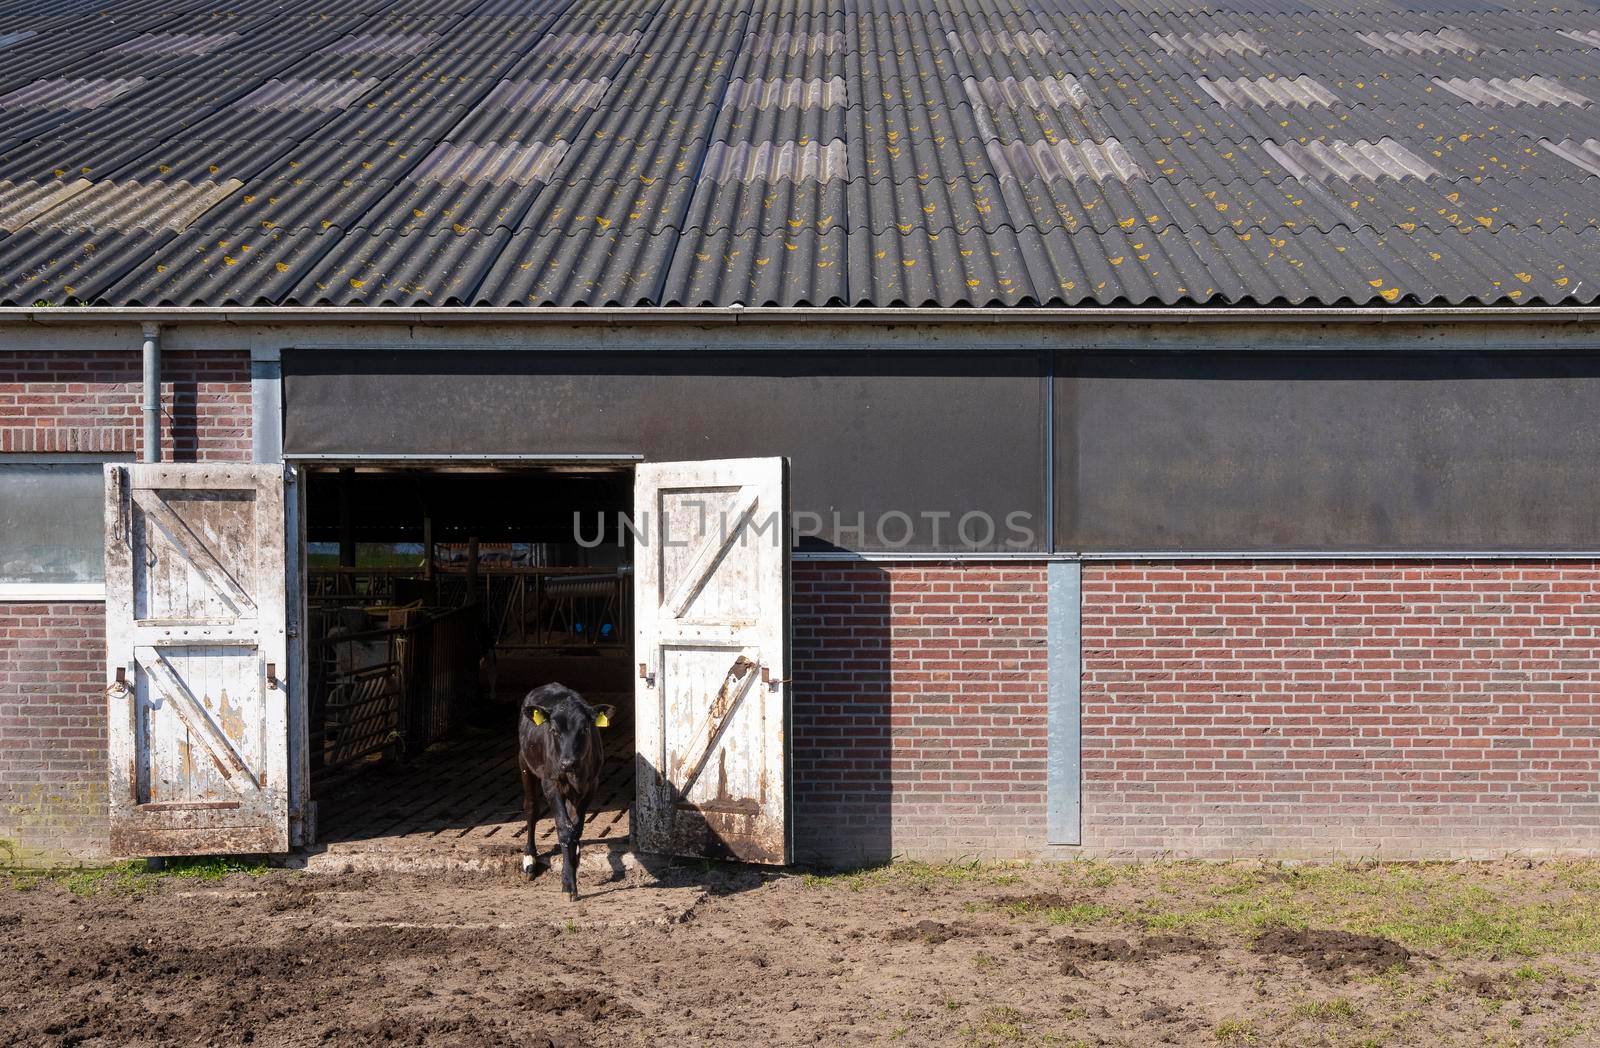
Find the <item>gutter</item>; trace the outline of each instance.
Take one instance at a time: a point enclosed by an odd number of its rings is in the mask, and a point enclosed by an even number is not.
[[[161,462],[160,429],[161,381],[161,327],[159,323],[145,321],[142,325],[142,398],[143,436],[141,461],[148,463]]]
[[[1169,307],[996,308],[782,307],[607,307],[585,308],[503,307],[52,307],[46,308],[0,307],[0,323],[73,324],[112,322],[168,323],[199,322],[251,325],[291,322],[386,323],[428,325],[495,322],[620,325],[673,322],[696,324],[800,322],[811,323],[973,323],[1090,324],[1125,323],[1350,322],[1400,323],[1413,322],[1600,322],[1600,306],[1326,307],[1243,307],[1195,308]]]

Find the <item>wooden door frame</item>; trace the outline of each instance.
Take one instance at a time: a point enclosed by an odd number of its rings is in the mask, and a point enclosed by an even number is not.
[[[310,796],[309,763],[308,687],[310,681],[307,642],[308,598],[306,567],[306,496],[305,471],[292,462],[285,461],[285,597],[288,625],[287,635],[291,701],[288,712],[289,840],[291,850],[306,848],[316,843],[316,805]]]
[[[281,462],[285,472],[285,593],[292,697],[288,718],[289,830],[291,849],[307,849],[317,844],[317,802],[311,795],[309,733],[309,674],[308,519],[308,469],[387,465],[396,469],[444,473],[466,472],[479,467],[532,468],[551,465],[589,466],[598,469],[626,469],[631,482],[635,468],[645,457],[635,453],[599,454],[573,453],[565,454],[506,456],[425,455],[283,456]]]

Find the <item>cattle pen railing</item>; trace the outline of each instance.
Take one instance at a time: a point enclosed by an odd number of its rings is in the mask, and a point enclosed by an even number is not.
[[[631,576],[626,568],[561,567],[510,567],[485,565],[475,576],[452,567],[439,567],[429,579],[420,567],[347,568],[322,566],[308,573],[308,595],[313,605],[349,604],[353,599],[378,604],[394,601],[397,582],[422,582],[432,588],[428,604],[456,607],[469,603],[469,597],[483,606],[494,642],[502,651],[549,652],[575,648],[623,649],[631,632]]]
[[[420,752],[455,727],[477,693],[482,609],[471,605],[444,611],[412,609],[393,613],[401,620],[385,628],[343,633],[312,616],[313,638],[308,645],[308,726],[310,769],[314,782],[376,755],[409,756]]]

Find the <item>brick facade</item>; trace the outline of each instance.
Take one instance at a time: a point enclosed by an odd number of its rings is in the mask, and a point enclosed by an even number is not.
[[[141,358],[139,352],[47,353],[0,351],[0,453],[102,452],[138,455],[142,444]],[[250,461],[251,449],[249,360],[247,354],[235,352],[169,351],[162,353],[162,456],[169,461]]]
[[[853,863],[900,857],[1249,855],[1430,857],[1545,851],[1600,853],[1600,571],[1596,562],[1304,562],[1083,565],[1083,848],[1046,846],[1047,575],[1044,564],[800,562],[793,567],[794,789],[797,855],[804,862]],[[0,603],[0,860],[95,856],[104,852],[104,733],[101,684],[102,605]],[[139,354],[53,355],[0,353],[0,451],[138,451]],[[167,460],[249,460],[249,365],[244,353],[170,352],[164,355],[164,449]]]
[[[793,753],[797,857],[802,861],[850,864],[899,857],[1016,857],[1036,852],[1042,840],[1045,801],[1047,660],[1045,568],[1040,564],[1008,565],[848,564],[800,562],[793,571]]]
[[[104,853],[106,840],[105,703],[103,688],[104,607],[102,603],[30,604],[0,602],[0,865],[20,861],[47,861],[65,856],[90,857]]]
[[[106,848],[103,686],[104,607],[100,602],[35,604],[0,601],[0,865],[14,857],[36,862],[99,856]],[[140,353],[33,353],[0,351],[0,453],[107,452],[138,456],[142,442]],[[251,451],[249,356],[238,352],[170,351],[163,353],[162,416],[163,458],[168,461],[250,461]]]
[[[1085,844],[1097,851],[1128,855],[1246,855],[1436,857],[1555,851],[1600,853],[1600,566],[1593,562],[1085,564],[1083,584],[1083,767]]]
[[[1084,564],[1082,601],[1083,847],[1051,848],[1044,841],[1047,678],[1045,569],[1038,565],[796,564],[794,578],[794,749],[797,850],[802,861],[847,863],[909,857],[1115,856],[1459,857],[1552,852],[1600,854],[1600,566],[1592,562],[1317,563]]]

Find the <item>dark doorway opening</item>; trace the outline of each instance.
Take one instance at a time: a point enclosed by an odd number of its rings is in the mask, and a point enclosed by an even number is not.
[[[484,862],[516,862],[526,836],[516,755],[516,719],[523,694],[537,685],[557,681],[619,711],[605,735],[607,762],[585,842],[626,851],[634,790],[631,549],[622,523],[632,504],[632,468],[576,466],[430,468],[356,465],[311,467],[306,470],[307,744],[317,849],[337,853],[403,852]],[[547,816],[539,825],[540,851],[554,850],[553,825]]]

